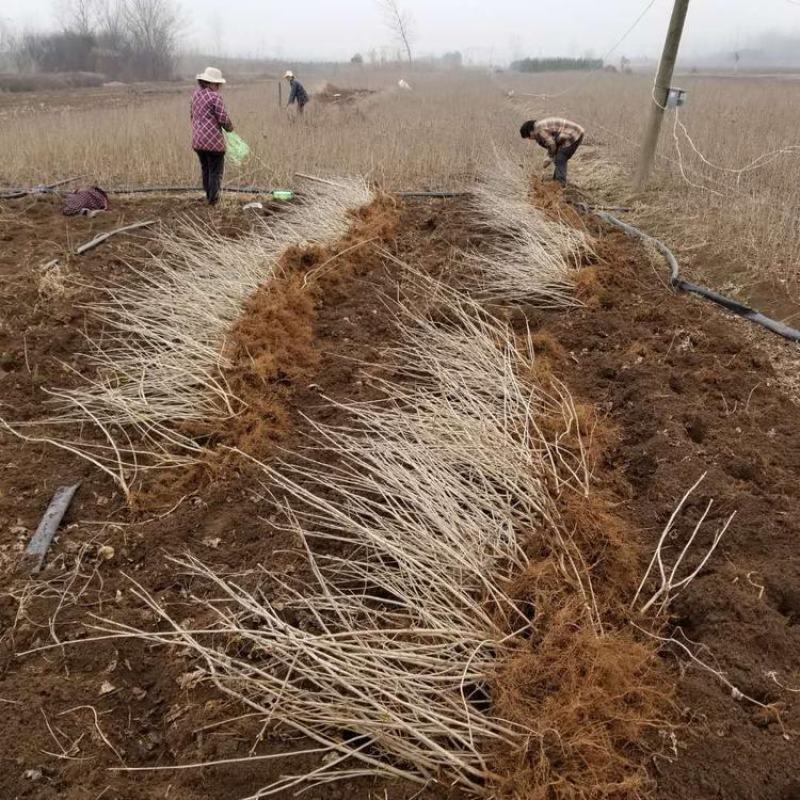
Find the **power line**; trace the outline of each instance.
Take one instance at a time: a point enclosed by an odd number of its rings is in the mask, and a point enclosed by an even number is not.
[[[602,58],[603,61],[610,56],[628,37],[635,29],[644,17],[650,10],[657,1],[658,0],[650,0],[650,1],[632,24],[615,44]],[[800,1],[796,4],[800,5]]]
[[[601,57],[599,66],[589,72],[584,79],[556,94],[534,94],[524,93],[524,96],[538,97],[544,99],[556,99],[561,97],[579,87],[584,85],[599,71],[603,70],[605,66],[604,61],[623,44],[658,0],[649,0],[643,9],[630,26],[611,48]]]

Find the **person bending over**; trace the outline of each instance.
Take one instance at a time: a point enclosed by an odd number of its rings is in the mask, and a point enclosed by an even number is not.
[[[534,140],[548,152],[549,158],[547,165],[552,161],[555,166],[554,180],[565,186],[567,179],[567,164],[582,143],[585,132],[583,127],[567,119],[551,117],[540,120],[530,120],[525,122],[520,129],[522,138]]]
[[[191,99],[192,147],[197,154],[201,165],[203,187],[209,204],[214,205],[218,202],[223,175],[226,145],[223,130],[233,132],[233,126],[220,93],[220,89],[226,82],[219,69],[209,67],[197,77],[198,86]]]
[[[290,106],[296,103],[299,115],[304,114],[304,109],[310,99],[308,94],[301,83],[297,80],[293,72],[289,70],[285,74],[284,78],[289,82],[290,88],[290,92],[287,105]]]

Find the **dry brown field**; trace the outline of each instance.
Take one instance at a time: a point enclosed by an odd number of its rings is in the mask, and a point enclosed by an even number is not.
[[[375,92],[352,103],[315,103],[302,123],[278,107],[276,82],[230,83],[225,93],[240,134],[253,146],[253,156],[243,168],[228,168],[231,185],[293,186],[295,172],[363,175],[388,189],[460,188],[493,163],[497,151],[538,164],[541,157],[515,135],[520,122],[529,116],[566,115],[582,122],[589,131],[588,142],[608,169],[581,176],[581,158],[575,159],[575,179],[588,195],[636,205],[634,216],[673,247],[690,273],[791,320],[798,311],[797,291],[800,236],[796,131],[800,82],[787,77],[681,77],[675,80],[689,91],[689,104],[665,119],[658,169],[650,192],[632,200],[629,187],[647,107],[650,80],[643,76],[599,73],[525,76],[474,71],[455,74],[412,74],[413,92],[403,92],[395,85],[402,72],[344,69],[333,75],[311,75],[306,81],[314,94],[324,90],[329,82],[344,89],[362,88]],[[9,156],[0,168],[0,183],[39,183],[83,173],[104,186],[191,185],[196,179],[196,160],[187,145],[187,105],[190,85],[162,87],[144,86],[0,96],[0,145]]]
[[[151,194],[116,193],[100,215],[64,217],[60,195],[36,191],[0,203],[0,797],[30,800],[240,800],[296,796],[328,800],[787,800],[800,792],[800,576],[796,521],[800,515],[800,360],[797,345],[669,285],[664,256],[598,219],[581,204],[624,207],[619,216],[664,239],[687,274],[792,321],[798,289],[793,81],[687,77],[690,104],[667,120],[656,172],[646,193],[629,188],[649,88],[645,78],[629,75],[408,74],[411,92],[398,89],[399,72],[346,70],[305,79],[315,99],[302,121],[278,108],[274,81],[231,82],[224,92],[235,123],[254,153],[241,168],[228,165],[227,186],[291,187],[294,201],[230,192],[212,209],[192,189],[199,176],[188,142],[188,83],[0,96],[0,185],[33,187],[72,177],[109,188],[163,187]],[[573,116],[589,130],[563,191],[542,172],[543,153],[517,135],[521,120],[545,114]],[[23,553],[57,487],[80,486],[37,573]],[[78,252],[93,237],[143,220],[152,223]],[[402,197],[397,190],[456,190],[456,197]]]

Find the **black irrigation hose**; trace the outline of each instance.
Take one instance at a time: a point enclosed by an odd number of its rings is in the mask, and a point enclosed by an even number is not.
[[[200,193],[204,190],[199,187],[174,186],[118,188],[104,190],[107,194],[116,194],[121,195],[140,194],[175,193]],[[0,192],[0,200],[9,199],[16,199],[34,194],[60,194],[56,189],[48,187],[30,189],[14,189]],[[227,187],[222,191],[226,192],[259,195],[264,194],[271,194],[274,190],[256,187]]]
[[[584,203],[575,203],[576,207],[593,214],[601,220],[624,231],[630,237],[651,243],[666,259],[670,267],[670,285],[677,290],[694,294],[709,300],[739,316],[760,325],[789,340],[800,342],[800,331],[768,317],[754,309],[702,286],[680,279],[678,262],[673,253],[659,240],[620,220],[601,208]],[[119,188],[107,190],[107,194],[190,193],[201,191],[199,187],[173,186],[156,187]],[[470,192],[458,191],[397,191],[394,195],[407,198],[455,198],[469,196]],[[0,191],[0,199],[16,199],[34,193],[56,193],[54,187],[60,184],[52,184],[45,187],[41,186],[28,190],[24,189]],[[271,195],[274,190],[260,187],[226,187],[224,192],[258,195]],[[611,210],[628,210],[615,207]]]
[[[116,188],[105,190],[107,194],[122,195],[171,193],[199,193],[203,191],[200,187],[174,186],[159,186],[153,187]],[[458,191],[399,191],[390,193],[396,196],[407,198],[435,198],[444,199],[468,196],[470,192]],[[48,187],[33,189],[16,189],[5,191],[0,191],[0,200],[17,199],[33,194],[59,194],[53,189]],[[258,195],[272,195],[273,189],[257,187],[224,187],[222,192]]]
[[[757,324],[791,341],[800,342],[800,330],[791,327],[779,321],[774,320],[745,305],[702,286],[680,279],[678,262],[673,253],[660,241],[629,224],[618,219],[606,211],[593,210],[589,205],[581,204],[581,208],[592,213],[603,221],[622,230],[630,237],[652,243],[665,258],[670,266],[670,285],[677,290],[694,294],[709,300],[739,316]]]
[[[127,189],[120,188],[107,190],[107,194],[136,194],[190,192],[202,192],[201,188],[187,187],[143,187]],[[454,198],[468,196],[469,192],[447,191],[398,191],[390,193],[396,196],[408,198]],[[226,192],[250,194],[271,194],[274,190],[255,187],[224,187],[221,191]]]

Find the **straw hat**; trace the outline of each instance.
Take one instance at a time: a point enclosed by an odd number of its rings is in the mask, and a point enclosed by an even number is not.
[[[197,75],[196,79],[209,83],[218,84],[225,84],[226,80],[222,76],[221,71],[217,68],[211,67],[207,67],[203,73]]]
[[[295,77],[294,73],[291,70],[287,70],[284,76],[285,79],[291,79]]]

